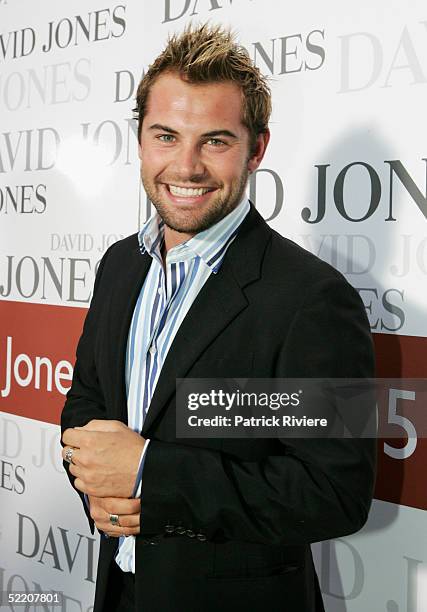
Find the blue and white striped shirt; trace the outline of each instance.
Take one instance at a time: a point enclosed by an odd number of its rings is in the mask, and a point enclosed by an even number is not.
[[[245,196],[240,204],[230,213],[213,226],[168,251],[164,269],[161,254],[164,238],[164,223],[156,213],[146,222],[138,235],[141,253],[147,252],[153,259],[135,307],[129,332],[126,359],[126,383],[128,406],[128,424],[134,431],[141,432],[144,420],[150,405],[162,367],[178,329],[199,292],[212,273],[218,273],[227,249],[236,236],[240,225],[250,209],[249,201]],[[135,537],[120,538],[116,561],[123,571],[135,572]],[[133,497],[140,497],[143,465],[149,442],[146,440],[139,467]]]

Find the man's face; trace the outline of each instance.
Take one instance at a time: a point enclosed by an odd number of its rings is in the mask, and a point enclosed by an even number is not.
[[[243,197],[249,170],[255,170],[262,158],[269,135],[259,136],[257,153],[249,160],[249,134],[247,128],[241,123],[242,99],[240,88],[231,82],[200,84],[189,84],[176,74],[166,73],[159,76],[152,86],[148,98],[147,109],[142,126],[139,153],[141,161],[141,177],[147,194],[170,230],[191,236],[211,226],[233,210]],[[179,241],[187,238],[183,236]]]

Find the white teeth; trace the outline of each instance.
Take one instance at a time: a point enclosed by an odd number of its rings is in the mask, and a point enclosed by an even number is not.
[[[172,185],[169,185],[169,189],[172,194],[186,197],[190,197],[199,196],[204,194],[210,190],[207,188],[196,188],[198,189],[190,188],[184,188]]]

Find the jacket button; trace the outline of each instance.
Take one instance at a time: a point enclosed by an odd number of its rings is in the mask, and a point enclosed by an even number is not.
[[[206,541],[207,538],[205,534],[201,533],[197,533],[199,534],[196,534],[197,539],[200,541]]]
[[[176,527],[170,524],[166,524],[164,528],[165,532],[170,534],[174,532]]]
[[[142,540],[143,544],[148,545],[158,545],[159,543],[158,541],[149,539],[144,539]]]
[[[192,538],[196,536],[196,535],[193,530],[188,530],[185,532],[188,537]]]
[[[181,535],[185,533],[185,528],[181,526],[178,526],[175,530],[177,534]]]

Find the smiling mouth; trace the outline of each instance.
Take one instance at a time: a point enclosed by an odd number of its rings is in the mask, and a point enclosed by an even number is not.
[[[177,186],[170,184],[166,184],[167,189],[169,190],[172,195],[182,197],[194,197],[201,196],[211,191],[213,191],[217,188],[211,187],[188,188]]]

